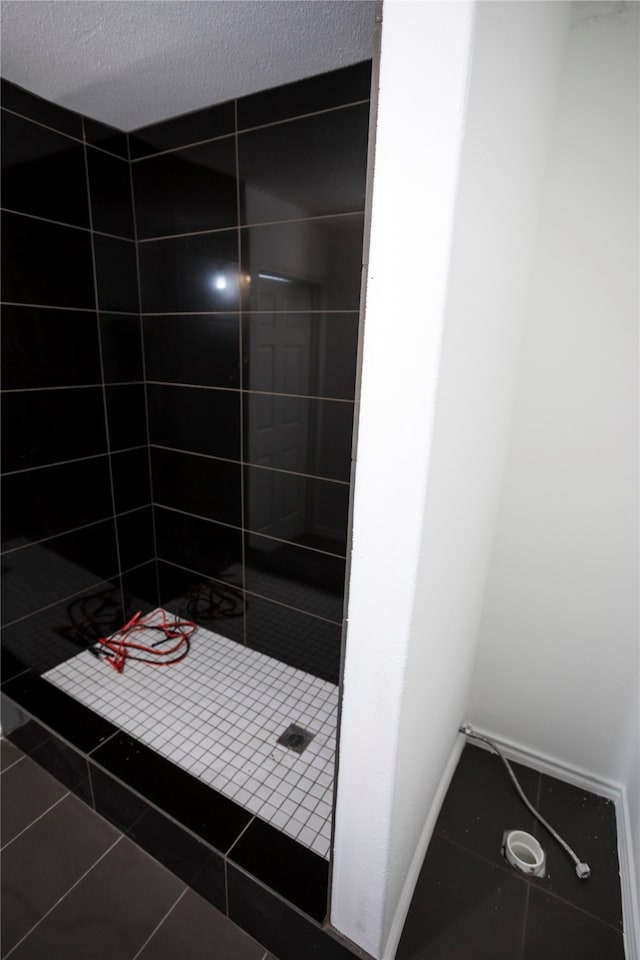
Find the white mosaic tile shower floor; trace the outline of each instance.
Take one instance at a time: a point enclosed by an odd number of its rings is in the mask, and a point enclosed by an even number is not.
[[[337,712],[337,687],[199,626],[192,638],[190,654],[180,663],[159,667],[128,660],[121,675],[86,650],[45,673],[43,677],[165,757],[325,858],[329,856]],[[301,755],[275,742],[292,722],[315,735]]]

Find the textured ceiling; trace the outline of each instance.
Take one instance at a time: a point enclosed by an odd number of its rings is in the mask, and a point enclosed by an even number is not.
[[[2,0],[1,62],[2,76],[50,100],[126,131],[208,105],[365,60],[373,55],[375,3],[362,0],[168,0]]]

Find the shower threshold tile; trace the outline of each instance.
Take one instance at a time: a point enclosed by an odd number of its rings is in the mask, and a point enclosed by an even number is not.
[[[193,637],[189,656],[164,671],[130,659],[120,675],[85,650],[46,673],[43,680],[91,709],[124,732],[93,754],[95,761],[127,781],[136,774],[137,764],[125,771],[116,769],[118,745],[134,737],[146,764],[159,769],[168,761],[186,772],[186,782],[217,791],[230,806],[265,821],[324,859],[328,859],[332,803],[333,771],[338,690],[334,685],[199,626]],[[276,742],[291,723],[302,727],[314,737],[300,755]],[[220,850],[228,837],[209,839]],[[180,810],[166,811],[186,825]],[[283,798],[287,798],[288,817],[282,818]]]

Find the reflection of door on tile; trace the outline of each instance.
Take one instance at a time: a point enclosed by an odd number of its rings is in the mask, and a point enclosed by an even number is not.
[[[310,284],[282,277],[262,275],[255,279],[258,285],[257,300],[259,313],[255,317],[249,349],[250,368],[260,374],[256,379],[274,393],[289,394],[276,398],[270,395],[254,396],[247,408],[248,422],[245,427],[248,443],[248,460],[252,464],[305,474],[310,442],[307,406],[298,397],[311,394],[311,343],[310,326],[301,313],[313,309],[313,289]],[[259,490],[249,484],[247,526],[253,531],[285,540],[294,540],[305,531],[308,505],[304,501],[304,485],[282,473],[269,473],[268,496],[264,495],[265,484],[260,483]]]

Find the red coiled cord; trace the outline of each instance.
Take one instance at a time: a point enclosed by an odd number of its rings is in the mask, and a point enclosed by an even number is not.
[[[107,663],[119,673],[123,672],[125,663],[128,658],[157,666],[164,666],[177,663],[185,658],[190,648],[190,638],[196,629],[196,624],[190,621],[180,620],[177,616],[170,622],[164,610],[156,610],[142,617],[140,610],[130,619],[120,631],[108,638],[99,638],[98,645],[91,650],[98,655],[102,655]],[[133,642],[130,635],[149,630],[159,630],[164,636],[155,644],[151,645]],[[134,650],[150,655],[151,658],[138,656],[129,652]],[[159,648],[159,645],[167,641],[178,641],[171,646]]]

